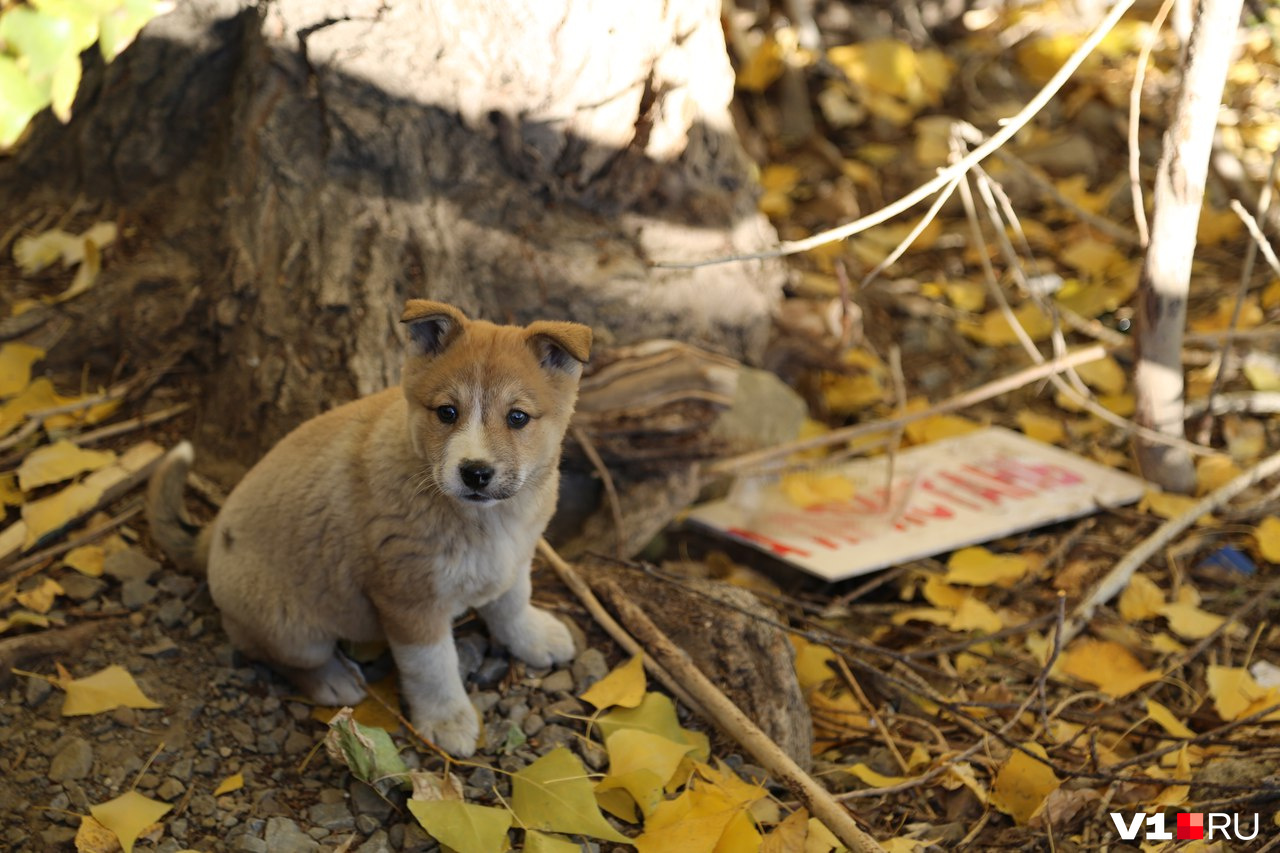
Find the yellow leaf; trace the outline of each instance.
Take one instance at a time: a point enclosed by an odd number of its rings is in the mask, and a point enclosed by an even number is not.
[[[1163,654],[1180,654],[1186,651],[1186,646],[1178,641],[1166,632],[1158,632],[1150,637],[1148,643],[1153,650]]]
[[[800,687],[805,691],[836,678],[836,673],[829,664],[834,662],[839,655],[829,647],[811,642],[805,638],[796,634],[791,634],[790,639],[796,653],[795,662],[795,669]]]
[[[29,276],[42,270],[60,260],[67,266],[79,262],[83,252],[83,239],[60,229],[50,229],[39,234],[23,236],[15,240],[12,253],[15,262],[24,274]]]
[[[1015,51],[1016,61],[1028,78],[1037,85],[1047,82],[1061,67],[1083,41],[1083,36],[1073,32],[1059,32],[1053,35],[1034,37],[1021,43]],[[1088,79],[1095,73],[1102,61],[1096,54],[1090,54],[1077,72],[1077,79]]]
[[[1065,264],[1073,268],[1087,278],[1104,279],[1125,268],[1128,263],[1128,256],[1119,250],[1111,243],[1093,238],[1086,238],[1070,242],[1057,256]]]
[[[913,444],[923,444],[970,433],[982,429],[982,425],[958,415],[942,414],[932,416],[906,425],[905,432]]]
[[[980,631],[984,633],[994,633],[1004,628],[1004,623],[996,613],[986,604],[973,597],[967,597],[955,613],[948,627],[955,631]]]
[[[1147,699],[1146,704],[1148,717],[1158,724],[1169,734],[1178,738],[1191,738],[1195,736],[1194,732],[1176,718],[1168,708],[1155,700]]]
[[[833,696],[823,691],[815,690],[808,693],[808,701],[812,712],[814,735],[813,751],[816,756],[838,744],[861,736],[870,724],[865,710],[857,698],[846,691]]]
[[[694,747],[691,754],[696,760],[705,760],[709,754],[709,742],[706,734],[682,728],[679,724],[672,699],[661,693],[649,692],[636,708],[618,708],[598,718],[596,723],[605,739],[618,730],[625,728],[638,729],[662,736],[668,740]]]
[[[902,776],[894,776],[881,774],[864,764],[860,762],[844,769],[870,787],[877,788],[891,787],[907,781],[908,777]]]
[[[831,851],[844,851],[844,846],[828,827],[816,818],[809,818],[808,823],[808,834],[805,840],[804,853],[831,853]]]
[[[804,845],[808,832],[808,824],[809,816],[805,809],[801,808],[789,815],[764,837],[761,848],[760,853],[795,853],[804,849]]]
[[[19,484],[23,491],[30,491],[40,486],[60,482],[83,472],[96,470],[111,464],[117,459],[113,451],[97,451],[84,449],[66,439],[30,451],[18,470]]]
[[[1263,357],[1259,354],[1250,353],[1245,359],[1241,369],[1246,378],[1255,391],[1272,392],[1280,391],[1280,360],[1269,356]]]
[[[73,716],[102,713],[120,707],[143,709],[153,709],[162,707],[143,694],[130,673],[118,665],[110,665],[96,673],[81,679],[63,680],[59,685],[67,692],[61,712],[62,716]]]
[[[883,402],[886,397],[886,390],[878,375],[865,373],[849,375],[829,372],[823,374],[822,387],[822,394],[828,410],[834,415],[849,415],[854,414],[870,406]]]
[[[744,810],[734,815],[725,827],[716,845],[713,849],[713,853],[755,853],[761,849],[762,837],[757,829],[748,812]]]
[[[121,846],[116,834],[105,827],[91,816],[81,816],[81,821],[74,840],[75,848],[78,853],[119,853]]]
[[[644,833],[633,840],[638,853],[670,853],[675,850],[684,853],[714,853],[725,831],[737,815],[743,812],[743,807],[729,799],[717,788],[688,788],[674,799],[665,801],[658,806],[646,822]]]
[[[1154,581],[1144,574],[1136,574],[1120,595],[1118,603],[1118,610],[1122,618],[1129,623],[1137,622],[1158,616],[1165,604],[1165,596]]]
[[[534,830],[526,830],[525,835],[523,853],[580,853],[581,848],[577,843],[559,836],[541,833]]]
[[[710,784],[729,804],[740,807],[748,807],[768,796],[767,790],[759,783],[745,781],[734,771],[716,759],[716,767],[701,763],[694,763],[700,778],[698,787],[705,788]]]
[[[1200,456],[1196,463],[1196,495],[1203,495],[1214,491],[1240,474],[1242,470],[1227,456]]]
[[[7,343],[0,347],[0,400],[19,393],[27,387],[31,378],[31,367],[45,357],[45,350],[20,343]]]
[[[996,554],[981,546],[962,548],[953,553],[947,563],[948,570],[944,580],[950,584],[964,584],[972,586],[982,586],[997,585],[1008,586],[1024,577],[1031,568],[1031,563],[1026,556],[1018,554]]]
[[[1237,215],[1230,210],[1217,210],[1205,204],[1201,209],[1196,238],[1197,243],[1209,246],[1216,245],[1239,236],[1243,229],[1243,224]]]
[[[927,601],[937,607],[945,608],[953,611],[959,608],[969,593],[965,591],[949,585],[940,577],[936,575],[929,575],[921,591]]]
[[[1148,671],[1128,649],[1117,642],[1089,639],[1075,641],[1062,655],[1059,664],[1061,671],[1080,680],[1094,685],[1105,694],[1118,698],[1157,680],[1162,676],[1159,672]]]
[[[855,493],[855,487],[852,481],[838,474],[821,474],[814,472],[798,472],[782,476],[779,485],[780,489],[789,502],[796,506],[803,508],[846,502],[852,499]]]
[[[1061,417],[1050,417],[1027,410],[1022,410],[1016,417],[1019,428],[1030,438],[1050,444],[1060,444],[1064,441],[1066,436]]]
[[[25,504],[22,508],[22,517],[27,527],[25,547],[33,546],[44,536],[61,528],[92,509],[102,497],[102,490],[87,483],[75,483],[48,497]]]
[[[1136,288],[1138,278],[1131,276],[1126,276],[1119,280],[1109,281],[1083,281],[1076,279],[1067,279],[1059,291],[1054,294],[1054,301],[1062,307],[1075,312],[1089,319],[1094,319],[1106,313],[1114,312],[1128,301]]]
[[[64,565],[90,577],[98,577],[102,575],[105,557],[105,549],[99,545],[84,545],[73,549],[64,556],[63,561]]]
[[[1147,491],[1138,505],[1138,510],[1149,512],[1166,519],[1172,519],[1178,517],[1191,509],[1199,501],[1191,496],[1165,492]],[[1197,525],[1203,526],[1214,524],[1212,515],[1207,514],[1196,521]]]
[[[1082,380],[1088,385],[1101,393],[1111,395],[1118,395],[1124,391],[1127,381],[1127,376],[1124,370],[1112,356],[1105,356],[1104,358],[1078,366],[1076,371]]]
[[[1268,688],[1260,685],[1246,668],[1210,665],[1206,672],[1206,679],[1215,709],[1221,719],[1227,722],[1243,718],[1280,703],[1280,688],[1274,687]],[[1264,716],[1263,721],[1280,721],[1280,711]]]
[[[217,797],[229,793],[240,790],[244,787],[244,781],[243,774],[238,772],[224,779],[213,792],[213,796]]]
[[[49,620],[43,615],[23,610],[12,613],[5,617],[0,618],[0,635],[12,628],[26,626],[45,628],[49,626]]]
[[[1280,564],[1280,517],[1270,516],[1261,521],[1254,530],[1253,534],[1261,557],[1269,563]]]
[[[996,808],[1011,816],[1018,825],[1026,825],[1050,793],[1057,789],[1061,783],[1048,765],[1020,751],[1013,751],[997,773],[993,785],[991,801]],[[1038,743],[1029,742],[1022,745],[1025,749],[1043,758],[1048,758],[1044,750]]]
[[[602,790],[597,789],[595,793],[596,800],[603,811],[629,823],[636,824],[641,817],[633,797],[626,791],[620,788]]]
[[[614,829],[604,818],[595,799],[589,775],[577,757],[565,747],[558,747],[513,775],[511,809],[524,826],[546,831],[586,835],[600,839],[624,843],[628,840]]]
[[[1262,308],[1269,311],[1280,306],[1280,279],[1275,279],[1264,288],[1260,297],[1260,303]]]
[[[738,87],[751,92],[762,92],[781,76],[785,66],[783,49],[771,34],[766,36],[743,64],[742,68],[738,71],[736,81]]]
[[[1162,606],[1160,613],[1167,619],[1170,630],[1181,638],[1191,640],[1203,639],[1215,631],[1226,621],[1224,617],[1205,611],[1193,604],[1184,602],[1170,602]]]
[[[22,423],[28,413],[58,406],[68,402],[68,398],[57,395],[50,380],[44,376],[34,380],[18,394],[0,405],[0,437],[4,437]]]
[[[368,695],[352,709],[351,719],[363,726],[372,727],[394,734],[400,730],[401,724],[399,719],[391,709],[398,709],[400,705],[398,676],[393,672],[375,682],[368,684]],[[327,725],[341,709],[330,706],[317,706],[312,709],[311,718]]]
[[[620,729],[609,736],[605,742],[610,761],[608,775],[596,785],[596,793],[620,787],[630,794],[645,815],[649,815],[663,798],[664,789],[692,748],[689,744],[677,743],[659,735],[635,729]]]
[[[646,684],[643,662],[643,655],[641,654],[620,665],[580,695],[580,698],[599,709],[615,706],[633,708],[639,705],[644,696]]]
[[[114,833],[119,841],[124,853],[132,853],[133,845],[140,834],[172,809],[171,805],[149,799],[132,790],[122,795],[104,803],[90,807],[90,813],[97,822]]]
[[[36,587],[27,591],[17,593],[15,599],[21,605],[35,612],[42,614],[48,613],[58,595],[64,594],[64,588],[53,579],[46,578]]]
[[[21,491],[17,488],[16,481],[16,474],[12,473],[0,474],[0,515],[4,506],[19,506],[24,502],[24,497]]]
[[[800,183],[802,176],[800,169],[790,164],[769,164],[761,171],[760,184],[764,190],[788,193],[795,189]]]
[[[955,327],[963,334],[981,344],[993,347],[1014,345],[1018,343],[1019,339],[1001,310],[994,309],[980,316],[977,322],[966,320],[958,320]],[[1032,341],[1038,342],[1047,339],[1053,328],[1053,321],[1046,312],[1033,302],[1027,302],[1013,310],[1013,316]]]
[[[1259,326],[1266,318],[1255,296],[1249,296],[1241,304],[1238,316],[1236,316],[1236,297],[1220,297],[1215,311],[1211,314],[1191,318],[1188,325],[1192,330],[1201,332],[1222,331],[1229,329],[1232,325],[1232,320],[1235,316],[1235,327],[1239,329],[1249,329]]]
[[[987,295],[986,287],[978,282],[960,281],[942,283],[941,288],[952,305],[960,310],[972,313],[977,313],[985,307]]]
[[[512,824],[512,813],[506,809],[481,806],[454,800],[423,801],[410,799],[407,804],[410,811],[426,831],[440,843],[460,853],[502,853],[508,846],[507,832]]]

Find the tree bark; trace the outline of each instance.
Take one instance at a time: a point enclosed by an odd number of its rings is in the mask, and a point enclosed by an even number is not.
[[[1182,88],[1171,125],[1164,138],[1162,156],[1157,170],[1151,236],[1139,281],[1136,332],[1138,361],[1135,374],[1136,422],[1175,438],[1184,438],[1184,383],[1181,354],[1192,262],[1209,158],[1224,84],[1236,39],[1242,0],[1201,0],[1199,15],[1192,33]],[[1188,493],[1195,485],[1195,471],[1190,455],[1183,449],[1138,438],[1134,438],[1137,459],[1142,475],[1167,489]]]
[[[0,164],[0,207],[22,217],[35,210],[65,211],[76,197],[121,219],[125,233],[94,291],[67,306],[74,323],[53,353],[69,366],[87,359],[102,371],[190,350],[206,382],[198,442],[220,455],[248,462],[297,423],[338,402],[396,382],[401,358],[397,314],[409,295],[450,301],[474,316],[517,322],[554,316],[590,323],[604,344],[674,336],[749,361],[759,358],[784,278],[780,263],[743,263],[693,270],[652,270],[649,262],[761,250],[777,238],[755,207],[749,166],[728,119],[732,82],[715,1],[615,3],[571,0],[522,4],[441,0],[388,4],[363,0],[281,0],[253,5],[235,0],[192,0],[147,28],[137,43],[110,67],[89,69],[69,128],[43,119],[13,160]]]

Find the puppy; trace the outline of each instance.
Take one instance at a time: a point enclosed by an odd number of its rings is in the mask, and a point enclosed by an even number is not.
[[[209,588],[233,645],[248,655],[271,664],[318,704],[351,706],[366,694],[361,680],[336,649],[337,640],[386,641],[392,651],[413,724],[424,735],[452,754],[468,757],[475,749],[480,724],[460,678],[451,622],[470,607],[477,608],[495,640],[534,667],[562,663],[574,657],[572,637],[561,621],[530,604],[530,561],[556,504],[561,444],[575,406],[582,366],[590,356],[591,329],[571,322],[535,322],[523,328],[469,320],[452,305],[409,299],[402,316],[410,337],[401,390],[393,388],[340,406],[299,426],[270,451],[239,483],[211,525],[198,532],[186,519],[181,493],[194,453],[185,441],[168,454],[150,483],[147,507],[153,539],[180,565],[207,566]]]

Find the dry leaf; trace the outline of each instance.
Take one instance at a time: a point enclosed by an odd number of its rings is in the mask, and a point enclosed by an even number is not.
[[[982,429],[983,425],[958,415],[942,414],[932,416],[906,425],[905,430],[907,436],[913,444],[923,444],[969,433]]]
[[[991,794],[992,805],[1014,818],[1018,826],[1026,825],[1052,791],[1056,790],[1061,783],[1049,766],[1019,750],[1011,753],[996,775]],[[1044,750],[1038,743],[1029,742],[1022,745],[1025,749],[1043,758],[1048,758]]]
[[[1182,639],[1195,640],[1203,639],[1218,630],[1227,618],[1203,610],[1194,603],[1179,601],[1165,604],[1159,613],[1168,620],[1169,629]]]
[[[1216,490],[1242,473],[1240,468],[1228,456],[1201,456],[1196,463],[1196,494],[1202,496]]]
[[[579,834],[610,841],[625,843],[629,840],[612,827],[601,814],[593,793],[594,786],[579,759],[565,747],[558,747],[512,776],[511,810],[525,827],[568,834]]]
[[[1162,727],[1166,732],[1175,737],[1188,739],[1194,737],[1195,733],[1179,720],[1175,716],[1167,707],[1154,700],[1148,699],[1146,705],[1148,717]]]
[[[788,501],[794,505],[803,508],[846,502],[852,499],[856,491],[854,483],[847,478],[838,474],[821,474],[814,472],[798,472],[782,476],[779,488]]]
[[[105,827],[91,816],[82,816],[74,841],[76,853],[120,853],[122,847],[115,833]]]
[[[95,507],[102,497],[102,490],[85,483],[75,483],[48,497],[25,504],[22,508],[22,517],[27,527],[24,547],[31,547],[46,535],[60,529]]]
[[[45,614],[52,608],[55,598],[65,592],[62,586],[53,579],[45,578],[39,585],[32,589],[16,594],[15,599],[21,605],[36,613]]]
[[[0,635],[14,628],[24,626],[46,628],[50,625],[48,618],[40,614],[22,610],[11,613],[5,617],[0,617]]]
[[[1031,569],[1031,561],[1023,554],[995,554],[982,546],[964,548],[953,553],[947,563],[948,570],[944,579],[951,584],[964,584],[972,586],[985,586],[994,585],[1009,586],[1024,577]]]
[[[614,789],[622,789],[628,792],[644,815],[649,815],[664,798],[664,790],[692,748],[687,744],[673,742],[662,736],[635,729],[620,729],[606,738],[606,747],[609,757],[609,773],[595,787],[596,794]]]
[[[643,664],[643,655],[641,654],[620,665],[580,695],[580,698],[601,710],[614,706],[633,708],[639,705],[645,695],[646,681]]]
[[[838,659],[837,653],[829,647],[814,643],[797,634],[788,635],[796,652],[795,669],[799,684],[803,690],[808,690],[837,678],[835,671],[830,665]]]
[[[1177,518],[1190,510],[1198,503],[1198,499],[1185,495],[1147,490],[1137,507],[1139,511],[1150,512],[1162,518],[1169,519]],[[1215,520],[1211,514],[1206,514],[1196,521],[1197,526],[1206,526],[1214,524]]]
[[[30,491],[38,487],[67,480],[81,473],[97,470],[115,462],[116,454],[111,451],[86,450],[66,439],[36,449],[28,453],[18,471],[19,484],[23,491]]]
[[[956,329],[966,336],[983,345],[993,347],[1009,346],[1019,343],[1019,338],[1001,310],[993,309],[980,317],[977,321],[961,320],[956,321]],[[1046,312],[1033,302],[1027,302],[1013,311],[1014,318],[1032,341],[1040,342],[1048,338],[1053,328],[1053,321]]]
[[[1066,436],[1061,417],[1051,417],[1025,410],[1018,413],[1016,417],[1017,424],[1024,434],[1033,439],[1050,444],[1062,444]]]
[[[31,377],[31,367],[45,357],[45,350],[36,347],[17,342],[0,345],[0,399],[10,397],[21,392],[29,385]]]
[[[541,833],[534,830],[526,830],[523,849],[524,853],[580,853],[581,847],[575,842],[558,836]]]
[[[1159,615],[1166,602],[1164,594],[1148,576],[1141,574],[1136,574],[1120,595],[1118,603],[1118,610],[1122,618],[1127,622],[1138,622]]]
[[[61,712],[62,716],[73,716],[102,713],[120,707],[140,709],[154,709],[162,707],[142,693],[131,674],[119,665],[110,665],[94,674],[80,679],[59,679],[59,685],[67,692]]]
[[[3,506],[20,506],[24,501],[24,497],[21,491],[17,487],[15,472],[6,474],[0,474],[0,513]]]
[[[804,849],[804,845],[808,832],[808,825],[809,815],[805,809],[801,808],[788,816],[763,838],[760,853],[794,853]]]
[[[1251,673],[1243,667],[1230,667],[1211,665],[1207,668],[1206,677],[1210,695],[1213,699],[1215,710],[1223,721],[1228,722],[1246,717],[1280,703],[1280,688],[1266,688],[1258,684]],[[1280,721],[1280,709],[1265,716],[1262,721]]]
[[[1095,686],[1104,693],[1118,698],[1161,678],[1161,673],[1147,670],[1126,647],[1115,642],[1091,639],[1083,639],[1075,642],[1063,652],[1058,665],[1062,672]]]
[[[63,559],[63,564],[90,577],[100,577],[103,572],[105,557],[105,551],[102,545],[84,545],[73,549],[66,554]]]
[[[133,845],[137,838],[147,829],[173,808],[171,805],[150,799],[132,790],[112,800],[89,808],[93,818],[116,835],[125,853],[132,853]]]
[[[887,775],[881,774],[864,764],[860,762],[844,769],[870,787],[875,788],[885,788],[894,786],[907,781],[908,777]]]
[[[1261,557],[1269,563],[1280,564],[1280,517],[1270,516],[1261,521],[1254,530],[1253,534]]]
[[[481,806],[453,800],[426,801],[410,800],[407,804],[410,811],[426,831],[442,844],[460,853],[501,853],[508,847],[507,833],[512,823],[512,814],[508,809]]]
[[[214,797],[240,790],[244,787],[244,779],[243,774],[238,772],[224,779],[213,792]]]
[[[1100,393],[1110,395],[1117,395],[1123,392],[1127,383],[1127,374],[1113,356],[1106,356],[1101,359],[1081,365],[1075,368],[1076,372],[1085,383]]]

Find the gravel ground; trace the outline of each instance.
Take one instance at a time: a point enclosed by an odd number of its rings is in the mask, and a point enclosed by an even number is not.
[[[101,715],[63,718],[61,692],[39,677],[18,676],[0,698],[0,850],[71,850],[81,814],[131,788],[175,806],[162,820],[163,833],[140,841],[134,849],[174,852],[185,849],[288,853],[340,849],[370,853],[439,850],[408,813],[401,794],[385,800],[319,749],[326,728],[280,677],[237,656],[220,630],[218,615],[200,581],[168,570],[135,548],[109,561],[103,578],[90,578],[64,568],[52,571],[68,594],[58,602],[69,623],[96,617],[102,629],[81,657],[60,661],[78,678],[115,663],[131,671],[146,694],[164,707],[158,710],[121,709]],[[490,767],[514,772],[559,745],[573,749],[591,769],[603,767],[604,750],[581,737],[582,724],[572,719],[587,710],[575,696],[606,673],[610,665],[599,649],[586,647],[567,669],[534,671],[491,647],[475,620],[457,629],[460,658],[472,699],[484,716],[484,745],[474,761],[489,766],[456,768],[469,800],[491,804],[511,793],[505,776]],[[213,791],[225,778],[243,773],[244,788],[215,798]],[[438,757],[408,749],[405,756],[410,765],[439,766]],[[365,666],[371,682],[387,672],[385,660]],[[580,650],[586,645],[581,628],[573,626]],[[51,676],[52,661],[34,667]]]

